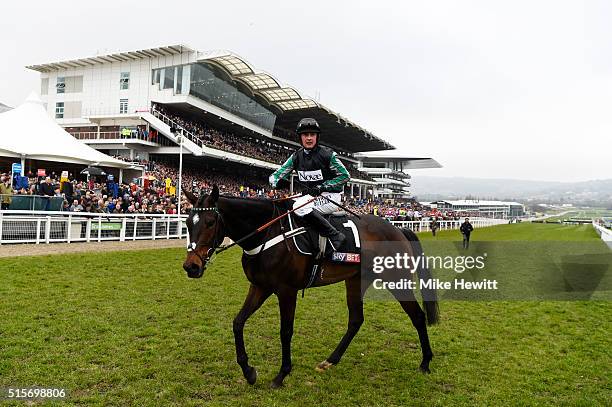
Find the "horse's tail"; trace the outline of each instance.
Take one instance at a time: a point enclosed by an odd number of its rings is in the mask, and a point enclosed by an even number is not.
[[[428,325],[439,323],[439,310],[435,288],[431,288],[422,288],[421,292],[424,299],[423,304],[427,318]],[[414,250],[414,256],[420,256],[423,252],[422,247],[418,238],[414,232],[407,228],[402,228],[401,230],[404,235],[411,244]],[[430,280],[432,277],[431,273],[424,263],[424,259],[418,263],[417,271],[417,275],[420,280]]]

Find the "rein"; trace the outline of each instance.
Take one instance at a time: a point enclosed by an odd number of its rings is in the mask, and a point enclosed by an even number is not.
[[[234,245],[238,245],[249,238],[266,229],[276,222],[294,212],[302,207],[307,205],[317,199],[317,197],[313,197],[313,198],[298,206],[274,218],[268,222],[258,228],[252,232],[241,238],[231,244],[220,249],[216,251],[216,254],[220,253],[234,246]]]

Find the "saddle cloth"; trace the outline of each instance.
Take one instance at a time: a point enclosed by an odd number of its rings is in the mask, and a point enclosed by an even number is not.
[[[346,238],[342,247],[334,249],[327,239],[320,236],[314,229],[310,227],[301,218],[291,214],[289,221],[291,230],[297,227],[304,227],[307,232],[293,236],[295,245],[300,253],[308,255],[314,255],[319,258],[323,258],[338,262],[347,263],[360,263],[360,258],[361,244],[359,234],[357,227],[351,218],[344,214],[338,215],[323,215],[335,228],[344,234]]]
[[[250,250],[243,251],[249,255],[256,255],[284,241],[284,239],[293,239],[295,245],[301,254],[314,256],[342,263],[360,263],[360,258],[361,244],[359,234],[357,227],[351,218],[345,215],[329,215],[325,217],[335,228],[343,233],[346,237],[345,243],[338,251],[334,251],[332,246],[326,238],[322,238],[314,229],[310,227],[300,218],[291,214],[289,217],[289,230],[285,230],[285,233],[269,239],[261,245]]]

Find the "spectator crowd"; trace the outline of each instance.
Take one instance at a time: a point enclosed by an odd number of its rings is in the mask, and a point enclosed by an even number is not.
[[[259,159],[263,161],[279,164],[285,161],[295,150],[290,147],[251,137],[239,136],[229,132],[226,132],[215,129],[201,122],[192,121],[171,112],[163,106],[159,104],[153,104],[152,113],[163,121],[165,117],[172,122],[166,124],[177,125],[185,129],[195,137],[195,141],[191,136],[192,141],[216,149],[248,157]],[[357,170],[355,166],[344,162],[352,178],[372,180],[367,174]]]
[[[467,216],[481,216],[475,213],[444,211],[422,205],[414,199],[402,200],[374,199],[367,200],[349,200],[347,203],[350,209],[358,213],[365,214],[371,214],[383,217],[391,221],[416,221],[436,219],[439,220],[457,220]]]
[[[53,171],[47,176],[36,176],[30,172],[24,177],[19,176],[15,177],[11,186],[11,173],[5,173],[0,176],[0,200],[3,209],[9,209],[12,195],[33,195],[50,198],[55,197],[63,199],[62,210],[76,212],[127,213],[176,214],[178,209],[176,193],[178,185],[178,168],[170,164],[143,160],[139,162],[146,168],[146,175],[135,182],[118,184],[113,177],[92,177],[88,180],[75,178],[71,173],[67,179],[63,179]],[[266,190],[267,178],[247,173],[240,176],[218,169],[203,172],[185,168],[182,175],[182,187],[197,192],[210,190],[213,184],[217,184],[222,194],[246,197],[280,197],[280,191]],[[183,195],[182,205],[184,209],[190,206]]]
[[[165,116],[175,125],[179,126],[191,133],[198,140],[191,140],[209,147],[229,152],[248,157],[256,158],[265,161],[275,163],[283,162],[294,150],[290,148],[277,144],[251,137],[240,137],[232,133],[218,130],[211,127],[201,122],[192,121],[171,112],[160,104],[153,104],[152,112],[161,119]]]
[[[178,210],[178,201],[176,195],[178,184],[178,167],[170,162],[158,162],[139,160],[146,170],[146,175],[137,182],[123,183],[119,184],[111,177],[100,179],[92,177],[88,180],[75,178],[71,173],[67,179],[62,179],[53,171],[48,176],[38,177],[30,173],[25,177],[16,177],[11,187],[11,173],[5,173],[0,176],[0,200],[3,209],[9,209],[12,195],[37,195],[45,197],[59,197],[63,199],[62,210],[76,212],[166,214],[176,214]],[[218,168],[201,169],[185,168],[182,177],[182,188],[198,193],[207,192],[216,184],[223,195],[238,196],[248,198],[266,198],[273,199],[288,195],[288,190],[271,190],[267,183],[267,176],[254,170],[239,175],[229,170]],[[434,219],[440,220],[456,220],[468,216],[477,216],[477,213],[441,211],[422,205],[415,200],[355,199],[348,197],[345,203],[352,211],[362,214],[371,214],[383,217],[391,221],[416,221]],[[191,206],[183,194],[181,202],[182,213]]]

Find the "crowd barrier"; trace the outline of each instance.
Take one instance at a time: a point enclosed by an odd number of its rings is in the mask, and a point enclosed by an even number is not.
[[[407,227],[414,232],[422,232],[431,231],[431,220],[421,220],[419,221],[391,221],[392,224],[401,228]],[[476,218],[475,218],[470,218],[470,222],[474,228],[485,227],[509,223],[507,219]],[[464,220],[442,220],[438,222],[438,230],[442,230],[459,229]]]
[[[0,244],[23,243],[55,243],[117,241],[169,239],[184,238],[188,235],[185,223],[186,215],[181,216],[162,214],[114,214],[75,212],[23,211],[13,211],[9,210],[0,212]]]
[[[593,221],[592,224],[594,228],[601,238],[606,244],[612,248],[612,231],[603,227],[600,225],[595,222],[597,221]]]
[[[0,195],[0,201],[4,204],[8,204],[8,210],[35,211],[61,211],[64,199],[64,197],[33,195],[22,195],[17,194],[13,195]]]
[[[0,212],[0,244],[25,243],[55,243],[119,241],[187,238],[187,232],[185,221],[188,215],[146,214],[117,214],[74,212],[42,211],[22,211],[6,210]],[[390,221],[396,227],[406,227],[416,232],[431,231],[431,224],[429,220],[419,221]],[[509,221],[501,219],[477,218],[471,220],[472,225],[476,228],[504,224]],[[463,220],[441,220],[438,230],[459,229]]]

